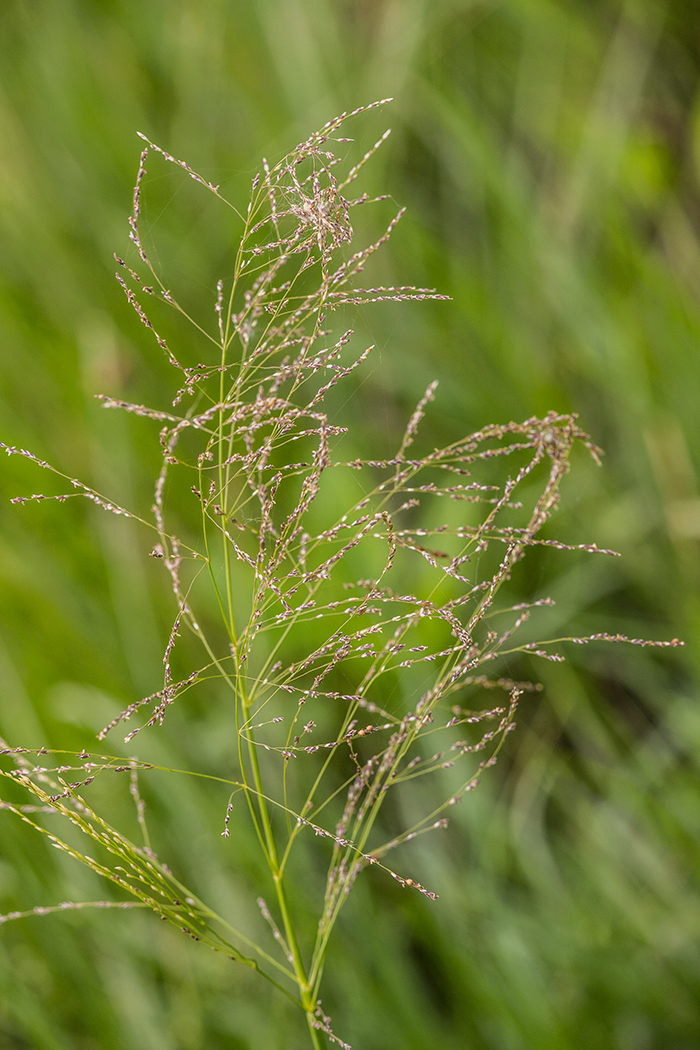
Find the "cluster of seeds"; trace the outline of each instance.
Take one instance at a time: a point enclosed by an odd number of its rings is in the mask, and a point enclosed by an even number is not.
[[[147,279],[116,256],[126,298],[178,376],[167,411],[102,395],[102,404],[157,422],[163,463],[153,493],[152,555],[165,567],[174,594],[176,611],[163,656],[163,688],[132,702],[97,734],[101,741],[121,723],[129,723],[127,743],[145,729],[163,724],[170,709],[195,689],[231,706],[232,764],[221,772],[224,840],[229,840],[233,793],[242,793],[274,881],[277,916],[262,898],[257,902],[282,954],[282,962],[238,933],[229,941],[213,911],[179,884],[151,847],[137,777],[144,763],[82,753],[53,767],[35,764],[26,748],[1,747],[15,764],[0,774],[37,798],[38,804],[1,803],[134,898],[197,939],[277,980],[296,983],[316,1047],[320,1031],[341,1047],[317,996],[328,939],[356,878],[367,865],[385,869],[399,884],[434,900],[436,893],[385,864],[385,855],[422,833],[447,826],[444,811],[461,800],[495,759],[513,723],[518,699],[533,686],[488,671],[502,657],[516,653],[563,659],[552,644],[520,638],[532,609],[552,603],[545,597],[517,604],[496,601],[527,550],[537,544],[609,555],[591,543],[572,548],[539,535],[556,507],[572,448],[579,442],[597,459],[598,451],[570,414],[489,426],[444,448],[418,450],[422,420],[437,390],[432,382],[411,416],[396,451],[387,456],[343,459],[335,451],[345,431],[325,410],[327,395],[365,363],[373,348],[358,345],[352,329],[333,335],[332,320],[337,310],[373,302],[442,299],[432,288],[362,286],[362,273],[402,217],[399,211],[376,241],[353,252],[353,209],[385,198],[353,195],[354,183],[387,134],[343,173],[341,163],[351,141],[336,133],[369,106],[331,121],[272,168],[266,162],[254,179],[230,282],[217,283],[211,331],[195,326],[208,351],[188,361],[157,330],[141,300],[154,297],[185,314],[151,263],[140,231],[141,195],[152,156],[175,165],[230,209],[218,187],[148,140],[141,155],[129,234]],[[318,923],[305,963],[283,883],[288,859],[298,840],[310,832],[328,843],[328,872]],[[127,773],[145,845],[135,847],[93,811],[86,798],[88,784],[108,772]],[[388,792],[448,769],[450,787],[390,840],[382,839],[380,813]],[[187,478],[184,488],[201,524],[201,537],[183,539],[167,494],[174,473]],[[105,849],[108,860],[96,860],[63,841],[39,819],[58,812]],[[173,669],[183,631],[200,641],[205,661],[180,675]],[[82,482],[66,477],[73,491],[50,498],[85,497],[111,513],[135,516]],[[222,618],[216,631],[198,606],[206,583]],[[63,477],[59,471],[26,450],[0,445]],[[596,634],[595,639],[658,645],[617,635]],[[480,696],[500,690],[502,701],[481,706]],[[15,498],[21,504],[50,497],[34,495]],[[337,508],[338,491],[348,493],[347,505]]]

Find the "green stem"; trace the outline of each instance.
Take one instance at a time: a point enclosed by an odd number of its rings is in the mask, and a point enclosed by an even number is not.
[[[275,840],[266,800],[262,788],[262,780],[254,738],[251,733],[247,738],[248,754],[256,795],[258,826],[262,832],[267,860],[272,874],[277,899],[287,943],[292,956],[296,980],[300,995],[302,1007],[305,1011],[313,1047],[317,1050],[324,1050],[325,1043],[319,1030],[314,1025],[316,1004],[313,983],[307,976],[294,924],[289,909],[283,884],[283,871],[280,864]],[[245,709],[245,717],[247,722],[249,712]],[[244,708],[247,708],[245,696],[243,699]]]
[[[320,1030],[314,1026],[314,1016],[312,1011],[307,1011],[307,1021],[311,1038],[312,1045],[315,1050],[325,1050],[325,1041]]]

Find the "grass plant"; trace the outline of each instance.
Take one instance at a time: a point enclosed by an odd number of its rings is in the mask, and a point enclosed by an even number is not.
[[[388,133],[358,155],[345,130],[379,102],[333,119],[272,167],[265,162],[252,181],[250,204],[242,212],[202,175],[147,139],[141,156],[130,223],[133,260],[118,259],[117,281],[172,368],[177,382],[166,410],[102,395],[102,406],[141,416],[158,425],[162,465],[155,484],[152,518],[145,517],[22,448],[1,444],[69,485],[69,491],[13,498],[15,504],[85,498],[109,514],[137,520],[151,538],[151,557],[164,567],[174,595],[175,614],[165,645],[161,688],[128,704],[96,734],[100,742],[126,725],[127,755],[2,742],[4,807],[46,836],[53,845],[113,884],[114,899],[66,902],[3,915],[2,920],[83,908],[149,909],[185,934],[257,973],[302,1011],[312,1047],[349,1045],[333,1029],[322,1003],[321,984],[332,933],[357,878],[368,867],[384,873],[408,892],[436,899],[435,889],[406,873],[393,851],[419,836],[446,827],[448,813],[493,765],[512,727],[519,698],[537,687],[504,674],[502,664],[524,656],[560,663],[559,644],[598,641],[677,646],[604,633],[543,639],[530,629],[530,614],[553,603],[547,597],[513,603],[507,595],[512,576],[532,547],[548,547],[611,556],[593,544],[560,543],[546,531],[576,444],[598,459],[599,451],[571,415],[550,412],[541,418],[490,425],[437,449],[422,446],[420,425],[437,392],[432,382],[409,419],[397,450],[370,458],[349,458],[346,430],[325,405],[371,354],[338,320],[368,304],[445,298],[432,289],[364,284],[362,278],[403,214],[394,215],[383,235],[363,248],[352,245],[356,210],[384,200],[354,189]],[[157,774],[204,779],[221,814],[219,851],[231,850],[239,821],[250,821],[267,884],[253,890],[270,935],[265,941],[210,902],[199,886],[168,866],[141,787]],[[218,280],[207,323],[173,294],[141,230],[142,196],[152,164],[173,165],[225,210],[239,231],[229,279]],[[220,767],[174,768],[134,752],[136,743],[194,704],[225,711]],[[110,774],[119,774],[133,799],[139,842],[110,819]],[[313,840],[325,858],[325,877],[300,896],[304,852]],[[394,794],[408,794],[410,819],[387,836],[381,815]],[[191,326],[191,336],[176,343],[160,333],[163,307]],[[427,775],[443,784],[440,802],[412,790]],[[63,817],[73,830],[57,831],[55,817]]]

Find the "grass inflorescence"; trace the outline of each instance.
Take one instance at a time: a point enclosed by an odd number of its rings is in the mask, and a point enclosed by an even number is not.
[[[254,941],[178,880],[151,845],[139,782],[155,764],[134,758],[1,745],[13,765],[0,771],[13,785],[2,804],[123,891],[120,900],[93,902],[96,907],[147,907],[185,933],[259,972],[305,1011],[312,1046],[342,1045],[321,1005],[320,988],[329,939],[355,881],[367,866],[382,870],[408,890],[435,900],[436,892],[392,863],[392,850],[424,833],[446,827],[448,814],[494,762],[513,723],[519,697],[535,686],[505,676],[497,661],[522,654],[560,661],[557,642],[619,641],[670,646],[609,634],[535,641],[525,626],[533,609],[550,601],[509,602],[506,587],[517,564],[534,545],[574,549],[541,533],[557,505],[573,447],[582,444],[597,460],[599,451],[570,414],[485,427],[440,449],[421,446],[421,422],[435,396],[436,384],[428,386],[393,454],[366,459],[340,455],[351,439],[326,410],[326,397],[367,361],[373,347],[358,349],[354,331],[332,328],[343,307],[443,298],[431,288],[364,286],[361,275],[402,216],[399,211],[379,238],[361,249],[352,248],[355,209],[384,198],[353,195],[354,184],[387,135],[344,170],[350,140],[338,134],[370,105],[331,121],[272,168],[266,162],[253,180],[248,211],[240,214],[215,185],[148,140],[142,152],[130,221],[134,266],[119,258],[117,280],[174,370],[178,383],[167,412],[103,395],[102,404],[157,422],[163,463],[155,485],[152,519],[147,520],[74,478],[67,494],[18,496],[16,503],[83,496],[112,513],[139,519],[153,534],[151,555],[167,570],[176,609],[164,652],[162,688],[131,703],[97,733],[99,742],[123,726],[129,744],[197,691],[229,710],[230,759],[217,775],[192,769],[222,789],[221,850],[244,807],[270,874],[269,888],[257,904],[270,929],[270,944]],[[148,164],[157,157],[178,167],[240,219],[242,230],[230,281],[218,281],[208,328],[185,312],[152,263],[141,232],[141,197]],[[312,929],[289,893],[297,845],[314,835],[327,855],[326,874]],[[127,776],[143,841],[137,845],[104,819],[90,801],[89,784],[111,772]],[[410,823],[386,838],[380,814],[388,794],[426,775],[444,775],[443,801],[419,811],[413,794]],[[194,364],[158,331],[145,304],[155,297],[190,321],[209,354]],[[95,858],[45,825],[45,815],[61,814],[95,844]],[[64,902],[1,917],[5,920],[91,905]],[[62,477],[67,477],[27,450],[1,445]],[[201,662],[190,664],[192,648],[179,642],[185,632],[199,643]],[[357,494],[339,508],[336,492]],[[31,804],[18,800],[17,785],[33,797]],[[613,554],[581,543],[590,554]]]

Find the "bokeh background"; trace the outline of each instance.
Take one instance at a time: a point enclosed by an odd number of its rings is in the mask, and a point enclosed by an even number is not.
[[[634,637],[686,639],[684,651],[569,646],[567,664],[532,667],[546,689],[528,699],[502,761],[454,814],[451,830],[403,857],[413,874],[441,895],[435,904],[372,876],[358,883],[327,967],[324,1006],[355,1050],[658,1050],[694,1050],[700,1043],[700,707],[698,696],[700,543],[700,11],[695,0],[2,0],[0,14],[0,437],[147,511],[158,450],[150,423],[101,411],[92,395],[100,391],[166,407],[171,379],[114,280],[113,251],[131,258],[126,223],[143,132],[243,203],[262,154],[274,160],[336,113],[390,95],[394,103],[353,130],[369,144],[389,123],[394,131],[367,179],[409,210],[383,258],[386,280],[438,287],[452,302],[368,308],[352,324],[378,346],[346,411],[368,441],[391,443],[429,380],[440,379],[430,440],[447,442],[488,423],[571,410],[606,452],[602,470],[578,456],[552,535],[620,550],[618,560],[557,554],[533,558],[524,588],[557,598],[556,632],[622,631]],[[36,492],[51,479],[14,456],[0,470],[0,732],[13,743],[81,748],[117,709],[157,687],[170,610],[168,589],[148,557],[148,537],[80,502],[15,507],[8,497]],[[297,1018],[245,974],[145,914],[112,912],[27,919],[0,927],[0,1049],[5,1050],[290,1050],[305,1043]],[[224,859],[220,809],[186,782],[170,781],[150,787],[163,857],[244,922],[260,871],[244,834]],[[146,220],[164,269],[194,301],[208,303],[229,249],[218,213],[155,165]],[[0,814],[0,913],[70,899],[99,899],[110,891],[50,849],[10,814]],[[213,753],[217,717],[201,711],[174,723],[160,746],[166,764]]]

